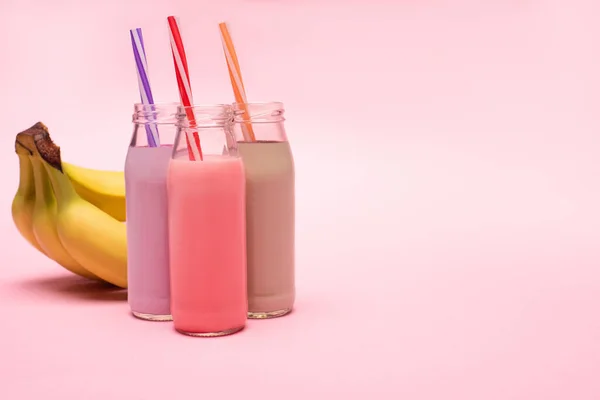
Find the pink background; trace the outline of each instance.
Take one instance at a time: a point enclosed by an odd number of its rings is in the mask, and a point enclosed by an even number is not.
[[[599,203],[600,96],[599,3],[593,0],[383,1],[268,0],[224,1],[65,1],[2,0],[0,8],[0,93],[3,197],[0,229],[4,238],[0,274],[0,399],[165,399],[201,398],[324,399],[589,400],[600,398],[600,302]],[[30,248],[14,229],[9,212],[18,177],[13,135],[39,120],[47,124],[66,161],[92,167],[121,169],[131,131],[130,113],[138,94],[128,28],[143,27],[156,101],[177,100],[177,91],[167,35],[166,16],[180,15],[196,102],[230,102],[232,98],[216,25],[223,18],[230,23],[250,100],[282,100],[287,105],[287,125],[297,164],[297,310],[290,316],[272,321],[251,321],[241,334],[214,340],[193,339],[174,333],[171,324],[145,323],[129,317],[123,293],[107,293],[74,278]]]

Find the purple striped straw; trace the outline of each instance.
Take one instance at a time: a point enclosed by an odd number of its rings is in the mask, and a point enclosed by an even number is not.
[[[130,32],[137,72],[140,95],[142,104],[147,105],[154,105],[154,102],[148,77],[148,69],[146,57],[141,28],[131,29]],[[156,147],[160,146],[160,143],[157,125],[152,123],[147,123],[145,125],[149,147]],[[155,107],[150,107],[153,112]],[[153,119],[153,114],[149,119]]]

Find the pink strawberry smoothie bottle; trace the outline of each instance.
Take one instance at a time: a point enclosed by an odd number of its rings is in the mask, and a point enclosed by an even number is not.
[[[152,105],[135,104],[133,117],[134,129],[125,163],[127,246],[128,244],[128,301],[132,314],[140,319],[156,321],[171,321],[170,300],[169,257],[166,178],[172,153],[176,130],[176,121],[178,102]]]
[[[292,310],[295,299],[295,172],[293,156],[284,126],[284,107],[282,103],[273,102],[269,103],[233,104],[234,120],[233,131],[238,143],[238,151],[244,163],[246,180],[247,256],[248,294],[249,318],[261,319],[279,317],[287,314]]]
[[[230,130],[232,115],[230,106],[181,106],[175,147],[169,166],[167,177],[171,284],[171,311],[175,328],[178,332],[193,336],[222,336],[240,331],[245,325],[247,317],[245,182],[243,162],[237,153],[237,147]]]

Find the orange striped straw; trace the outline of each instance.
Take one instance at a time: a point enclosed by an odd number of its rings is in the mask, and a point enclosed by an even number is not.
[[[227,23],[223,22],[219,24],[225,57],[227,62],[228,69],[231,82],[236,102],[241,106],[244,112],[244,129],[243,127],[244,139],[247,141],[256,141],[252,126],[249,120],[249,113],[247,107],[247,102],[245,90],[242,79],[241,72],[233,43],[226,24]]]

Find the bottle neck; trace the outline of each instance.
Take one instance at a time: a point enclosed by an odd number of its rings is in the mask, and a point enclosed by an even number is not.
[[[147,105],[137,103],[134,106],[134,112],[132,117],[132,121],[134,125],[134,131],[130,143],[130,147],[149,147],[172,146],[175,138],[175,126],[177,118],[178,103],[170,103]]]
[[[156,147],[173,146],[176,134],[176,126],[175,121],[170,121],[172,122],[162,124],[148,123],[134,123],[134,128],[130,143],[130,147]]]
[[[284,108],[282,103],[278,102],[271,102],[267,103],[235,103],[233,106],[233,131],[237,141],[242,142],[286,142],[288,141],[284,125]]]
[[[173,158],[186,158],[190,160],[200,161],[204,160],[204,156],[212,156],[217,155],[221,156],[229,154],[236,150],[236,143],[231,132],[232,115],[231,110],[231,106],[227,105],[218,104],[214,105],[203,105],[187,107],[180,105],[178,114],[176,148],[173,153]]]
[[[236,122],[233,123],[232,131],[236,141],[241,142],[288,142],[288,138],[286,132],[283,121],[269,122]]]
[[[217,126],[208,127],[184,127],[178,128],[174,151],[172,157],[177,159],[184,158],[192,160],[203,160],[205,156],[221,156],[237,154],[237,143],[232,133],[230,126]]]

